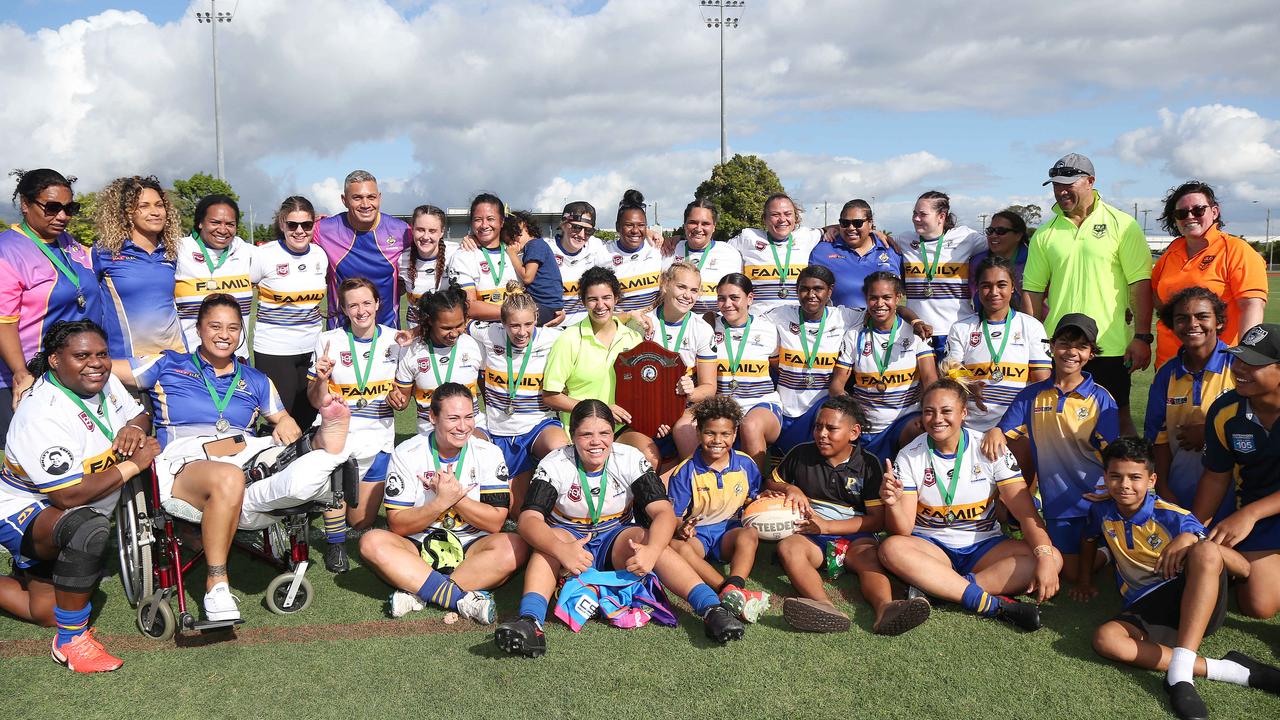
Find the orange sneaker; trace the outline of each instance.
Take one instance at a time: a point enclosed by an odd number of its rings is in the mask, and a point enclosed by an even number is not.
[[[73,671],[81,673],[110,672],[122,667],[123,661],[109,654],[102,645],[94,636],[95,629],[91,628],[60,647],[51,646],[51,656],[55,661]]]

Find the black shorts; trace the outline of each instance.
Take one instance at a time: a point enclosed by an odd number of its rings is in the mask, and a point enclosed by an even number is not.
[[[1179,575],[1173,580],[1162,585],[1141,598],[1112,619],[1135,626],[1145,633],[1149,641],[1170,647],[1176,647],[1180,617],[1182,596],[1185,586],[1185,575]],[[1218,595],[1214,609],[1204,633],[1206,637],[1217,631],[1223,624],[1227,609],[1227,571],[1221,573]]]
[[[1096,383],[1107,389],[1114,399],[1119,407],[1129,406],[1131,390],[1131,378],[1123,356],[1098,356],[1089,361],[1083,369],[1090,373]]]

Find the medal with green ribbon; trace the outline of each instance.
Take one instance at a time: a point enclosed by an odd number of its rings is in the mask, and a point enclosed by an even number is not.
[[[607,457],[601,471],[599,483],[597,487],[598,497],[596,501],[592,501],[593,495],[587,481],[587,474],[580,462],[574,462],[577,468],[580,484],[592,523],[593,528],[599,524],[605,500],[605,495],[608,482],[607,467],[608,461]]]
[[[938,237],[935,242],[934,257],[932,262],[929,260],[926,241],[921,238],[920,247],[921,256],[925,266],[924,270],[926,278],[926,287],[925,292],[926,296],[933,296],[932,282],[940,260],[943,241],[945,234]]]
[[[785,241],[787,245],[787,250],[784,264],[779,258],[777,250],[777,243],[773,243],[772,239],[767,238],[773,258],[775,267],[778,273],[780,286],[779,293],[779,297],[786,298],[788,295],[787,283],[789,279],[790,265],[790,261],[794,244],[790,233]]]
[[[87,302],[81,286],[81,282],[77,273],[70,268],[71,262],[65,251],[54,242],[53,247],[57,249],[57,254],[50,248],[50,244],[43,241],[38,236],[24,221],[17,226],[18,231],[32,241],[58,272],[70,281],[76,289],[76,304],[81,311],[85,310]]]
[[[211,276],[224,265],[230,254],[230,247],[224,248],[216,264],[211,259],[212,253],[203,240],[198,232],[193,232],[192,236],[201,249],[202,256]]]
[[[46,379],[56,387],[82,411],[103,433],[109,441],[114,441],[115,433],[106,421],[107,400],[105,390],[98,392],[99,408],[97,412],[90,411],[78,394],[65,387],[56,377],[53,372],[49,370],[46,374]]]
[[[488,272],[496,289],[502,289],[501,279],[505,271],[507,256],[505,249],[500,246],[498,252],[500,259],[496,264],[493,260],[489,250],[483,247],[480,248],[483,252],[488,262]]]
[[[730,326],[722,319],[722,323],[725,333],[725,352],[730,364],[729,370],[732,378],[729,384],[731,393],[736,391],[739,385],[736,375],[745,351],[752,323],[754,318],[749,316],[743,330],[736,357],[733,353]]]
[[[1012,332],[1012,322],[1016,313],[1011,308],[1006,316],[1003,334],[999,351],[995,350],[990,333],[989,325],[986,319],[981,320],[985,341],[991,358],[992,368],[989,378],[997,384],[1003,380],[1004,374],[999,365],[1008,343],[1009,337]]]
[[[676,336],[674,346],[668,347],[669,334],[667,330],[669,324],[666,321],[662,309],[656,313],[658,319],[662,324],[662,330],[660,336],[663,348],[678,353],[680,349],[685,332],[690,322],[691,314],[686,314],[680,325],[679,333]]]
[[[356,385],[360,396],[356,404],[357,409],[362,409],[368,405],[368,401],[364,396],[368,382],[371,376],[372,366],[378,339],[380,335],[380,326],[375,325],[373,337],[369,344],[368,358],[362,374],[360,364],[360,359],[352,332],[348,329],[346,333],[352,358],[353,369],[356,379]]]
[[[224,415],[240,379],[242,366],[232,358],[235,371],[228,388],[220,399],[213,383],[204,374],[202,364],[199,358],[199,349],[191,353],[192,362],[205,386],[216,409],[219,417],[214,426],[216,431],[220,433],[225,432],[232,426]]]
[[[431,450],[435,470],[437,474],[448,469],[442,461],[438,449],[435,436],[435,432],[431,432],[429,445]],[[461,475],[469,445],[469,443],[464,443],[452,468],[456,477]]]
[[[710,252],[715,241],[711,240],[705,248],[700,251],[696,250],[691,251],[688,244],[687,239],[684,255],[685,260],[689,260],[691,252],[698,252],[702,253],[700,259],[695,263],[699,273],[701,272],[710,254]]]
[[[878,354],[876,348],[877,342],[874,329],[870,334],[871,353],[880,377],[875,384],[878,391],[882,393],[886,391],[888,382],[886,377],[891,355],[901,324],[901,318],[895,315],[893,324],[889,333],[889,339],[884,351],[883,358]]]
[[[799,333],[805,368],[811,371],[818,355],[830,309],[824,308],[812,349],[810,349],[807,339],[808,335],[805,321],[802,314]],[[811,385],[816,378],[810,374],[805,376],[806,385]]]
[[[536,330],[529,342],[524,349],[524,355],[519,372],[513,377],[513,347],[508,336],[506,342],[507,390],[510,398],[514,400],[516,396],[533,352],[533,345],[536,339]]]
[[[927,438],[926,442],[930,451],[929,458],[929,470],[934,476],[938,488],[946,509],[945,520],[948,524],[954,523],[957,517],[952,509],[955,491],[962,469],[964,455],[966,448],[966,432],[961,429],[953,466],[948,482],[944,481],[934,466],[933,459],[937,451],[932,438]]]
[[[440,364],[439,360],[433,357],[432,365],[432,369],[436,382],[437,388],[445,383],[450,382],[454,368],[457,350],[457,342],[451,347],[446,364],[448,365],[445,376],[442,380],[438,369]]]

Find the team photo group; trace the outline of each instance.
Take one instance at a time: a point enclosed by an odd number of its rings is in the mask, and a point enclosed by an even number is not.
[[[1168,191],[1158,221],[1174,240],[1155,260],[1139,222],[1100,197],[1093,161],[1072,152],[1035,179],[1055,205],[1038,229],[1014,209],[995,212],[986,228],[958,225],[946,193],[929,189],[914,202],[910,233],[884,232],[867,200],[845,202],[836,224],[815,228],[786,193],[761,197],[757,227],[717,240],[718,203],[694,198],[673,233],[656,228],[642,193],[628,189],[615,208],[569,201],[550,223],[485,192],[471,199],[466,237],[449,238],[449,212],[423,204],[403,219],[384,213],[376,177],[359,169],[344,177],[341,214],[322,216],[305,196],[286,197],[274,217],[274,237],[246,243],[238,201],[225,194],[199,199],[191,231],[156,177],[122,176],[98,192],[90,216],[97,238],[87,247],[66,231],[81,210],[72,177],[50,168],[15,172],[17,223],[0,235],[0,538],[14,569],[0,580],[0,623],[25,621],[52,628],[51,658],[76,673],[114,671],[124,663],[93,635],[91,600],[104,576],[120,574],[143,633],[166,639],[178,630],[223,631],[242,622],[232,569],[254,557],[234,550],[248,536],[289,571],[267,591],[274,610],[290,612],[309,602],[308,563],[346,574],[354,557],[385,582],[394,619],[434,606],[486,627],[500,651],[533,659],[549,652],[544,626],[554,616],[576,631],[593,618],[627,629],[693,612],[715,644],[749,639],[748,626],[775,612],[797,632],[849,632],[854,624],[827,593],[846,572],[874,615],[871,632],[894,636],[921,626],[942,603],[1029,633],[1054,623],[1048,598],[1089,603],[1112,575],[1122,604],[1091,636],[1099,658],[1164,673],[1170,711],[1181,719],[1210,715],[1194,684],[1204,678],[1280,694],[1280,669],[1235,651],[1206,658],[1199,645],[1233,613],[1266,620],[1280,612],[1280,449],[1269,432],[1280,417],[1280,325],[1266,324],[1267,262],[1227,226],[1213,187],[1192,179]],[[789,596],[772,598],[752,575],[785,575]],[[499,607],[492,590],[520,583],[518,606]],[[396,413],[416,418],[416,432],[397,442]],[[1134,394],[1147,393],[1145,417],[1130,412]],[[1130,376],[1153,368],[1150,389]]]

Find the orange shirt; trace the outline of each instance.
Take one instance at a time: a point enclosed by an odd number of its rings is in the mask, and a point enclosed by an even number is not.
[[[1227,318],[1225,328],[1218,337],[1229,346],[1236,345],[1243,329],[1240,325],[1240,310],[1236,301],[1246,298],[1268,299],[1267,267],[1262,256],[1241,238],[1224,233],[1215,225],[1206,234],[1207,246],[1192,257],[1188,257],[1186,238],[1176,238],[1154,265],[1152,277],[1152,286],[1159,304],[1167,303],[1176,293],[1187,287],[1202,286],[1218,294],[1227,304]],[[1157,323],[1158,341],[1154,367],[1160,367],[1177,353],[1181,343],[1171,330],[1162,323]]]

